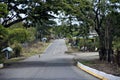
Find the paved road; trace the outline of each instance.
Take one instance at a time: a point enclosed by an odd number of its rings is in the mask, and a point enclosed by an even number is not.
[[[99,53],[97,52],[77,52],[72,54],[75,55],[75,59],[86,60],[92,60],[99,59]]]
[[[67,49],[65,45],[65,44],[64,40],[60,39],[61,40],[55,40],[51,45],[41,57],[39,59],[38,55],[34,56],[31,57],[23,61],[14,63],[15,64],[11,64],[9,67],[2,69],[0,69],[0,80],[99,80],[81,70],[74,66],[72,60],[73,56],[65,54],[64,53]]]

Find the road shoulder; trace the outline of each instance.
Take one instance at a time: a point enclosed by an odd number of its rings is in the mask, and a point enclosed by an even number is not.
[[[84,71],[100,79],[101,80],[120,80],[120,77],[109,74],[105,73],[106,72],[100,71],[98,70],[87,66],[82,64],[80,61],[80,59],[85,60],[94,60],[99,58],[99,57],[97,52],[92,53],[94,52],[90,53],[73,53],[74,57],[75,55],[74,59],[76,63],[77,67],[78,67]]]

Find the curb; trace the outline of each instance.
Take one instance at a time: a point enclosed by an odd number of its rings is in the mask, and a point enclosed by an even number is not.
[[[77,67],[88,73],[101,80],[108,80],[108,79],[100,75],[95,73],[90,70],[89,70],[84,67],[86,65],[84,65],[79,62],[77,62]]]

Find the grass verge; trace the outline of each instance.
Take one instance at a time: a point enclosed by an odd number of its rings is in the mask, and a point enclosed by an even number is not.
[[[80,60],[81,63],[85,65],[93,65],[94,63],[94,62],[86,60]]]
[[[46,43],[38,42],[30,46],[23,49],[22,55],[25,57],[29,57],[35,55],[37,55],[38,53],[38,55],[43,53],[50,43]]]
[[[28,57],[35,55],[37,55],[38,53],[38,55],[42,54],[49,45],[51,43],[46,43],[39,42],[32,44],[32,45],[22,49],[22,53],[21,54],[22,56],[9,59],[5,60],[4,63],[7,64],[19,61],[23,60]]]
[[[117,65],[113,63],[109,63],[105,61],[101,61],[97,59],[93,60],[80,60],[82,59],[78,60],[79,62],[85,65],[98,70],[100,71],[104,71],[103,72],[117,76],[119,76],[120,78],[120,69]]]
[[[14,58],[8,59],[4,61],[5,64],[10,63],[16,62],[22,60],[26,59],[24,58],[26,57],[18,57]]]

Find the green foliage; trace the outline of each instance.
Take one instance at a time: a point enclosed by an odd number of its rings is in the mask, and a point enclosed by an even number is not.
[[[15,53],[10,56],[14,57],[19,57],[22,50],[22,47],[20,43],[16,42],[14,42],[14,44],[12,46],[14,52]]]
[[[113,47],[116,51],[117,49],[120,50],[120,36],[119,38],[115,38],[115,40],[113,42]]]
[[[37,39],[40,39],[41,41],[42,37],[49,36],[50,36],[51,32],[52,31],[50,31],[52,27],[56,24],[55,22],[51,20],[52,21],[46,21],[40,20],[42,21],[37,21],[35,25],[36,31],[36,35]],[[42,23],[41,24],[41,22],[42,22]]]
[[[116,12],[114,12],[109,15],[111,18],[111,23],[110,23],[113,27],[113,35],[116,37],[120,37],[120,33],[119,35],[120,31],[120,13]]]
[[[120,49],[120,33],[119,35],[120,31],[120,22],[119,24],[120,20],[120,13],[118,12],[111,12],[110,14],[106,16],[106,21],[108,22],[106,26],[107,26],[110,28],[109,31],[110,29],[109,33],[111,37],[112,35],[113,41],[113,45],[114,49]]]
[[[2,3],[0,3],[0,17],[4,17],[8,12],[7,9],[7,5]]]
[[[1,25],[0,26],[0,39],[3,39],[7,37],[8,33],[7,29],[5,28]]]
[[[50,14],[49,13],[53,12],[57,14],[59,10],[62,10],[63,5],[61,8],[60,4],[61,5],[60,3],[63,1],[59,0],[44,0],[46,1],[42,0],[10,0],[8,1],[4,0],[0,1],[7,4],[8,4],[8,8],[6,8],[10,11],[8,11],[8,15],[5,16],[2,23],[4,26],[5,27],[9,27],[14,24],[15,24],[24,20],[26,21],[26,25],[34,25],[35,22],[36,24],[38,20],[41,21],[42,24],[43,22],[45,23],[47,23],[43,21],[48,21],[52,18],[53,18],[55,17]],[[25,17],[21,16],[21,14],[23,14],[27,16]],[[11,14],[12,14],[12,16],[8,16]],[[21,8],[17,7],[20,6],[21,6]],[[28,23],[31,22],[33,23]],[[15,13],[17,14],[14,14]]]
[[[9,33],[9,39],[10,43],[14,43],[16,41],[20,43],[22,43],[26,41],[28,41],[28,34],[26,29],[22,28],[15,28],[11,30],[10,28]]]
[[[3,49],[7,44],[8,36],[8,30],[1,25],[0,26],[0,52],[2,48]]]
[[[16,40],[18,43],[23,43],[29,41],[33,41],[35,38],[36,31],[35,28],[30,27],[28,28],[24,28],[22,24],[23,23],[19,23],[17,24],[16,24],[12,26],[9,28],[8,29],[9,33],[8,37],[9,35],[9,41],[12,45]]]
[[[36,36],[35,38],[36,33],[36,29],[32,27],[28,28],[27,29],[27,41],[31,42],[31,41],[35,40]]]
[[[19,24],[17,24],[13,26],[10,28],[4,28],[1,24],[0,27],[0,60],[4,61],[2,60],[4,60],[4,56],[1,51],[1,50],[9,45],[10,47],[12,45],[13,50],[14,48],[14,53],[11,53],[11,56],[14,57],[20,56],[20,51],[21,53],[22,48],[20,44],[21,43],[23,43],[27,41],[33,41],[35,38],[35,31],[36,33],[35,28],[32,28],[32,27],[25,29],[27,28],[23,28],[23,27],[20,22]]]
[[[86,49],[89,51],[95,51],[95,48],[98,48],[98,42],[95,38],[83,39],[85,38],[80,38],[78,45],[80,50],[83,46],[88,48]]]
[[[120,3],[120,0],[110,0],[110,2],[115,3]]]
[[[8,37],[8,33],[7,29],[5,29],[1,24],[0,26],[0,63],[3,63],[4,59],[4,55],[1,51],[1,50],[7,46],[8,45],[7,41]]]

